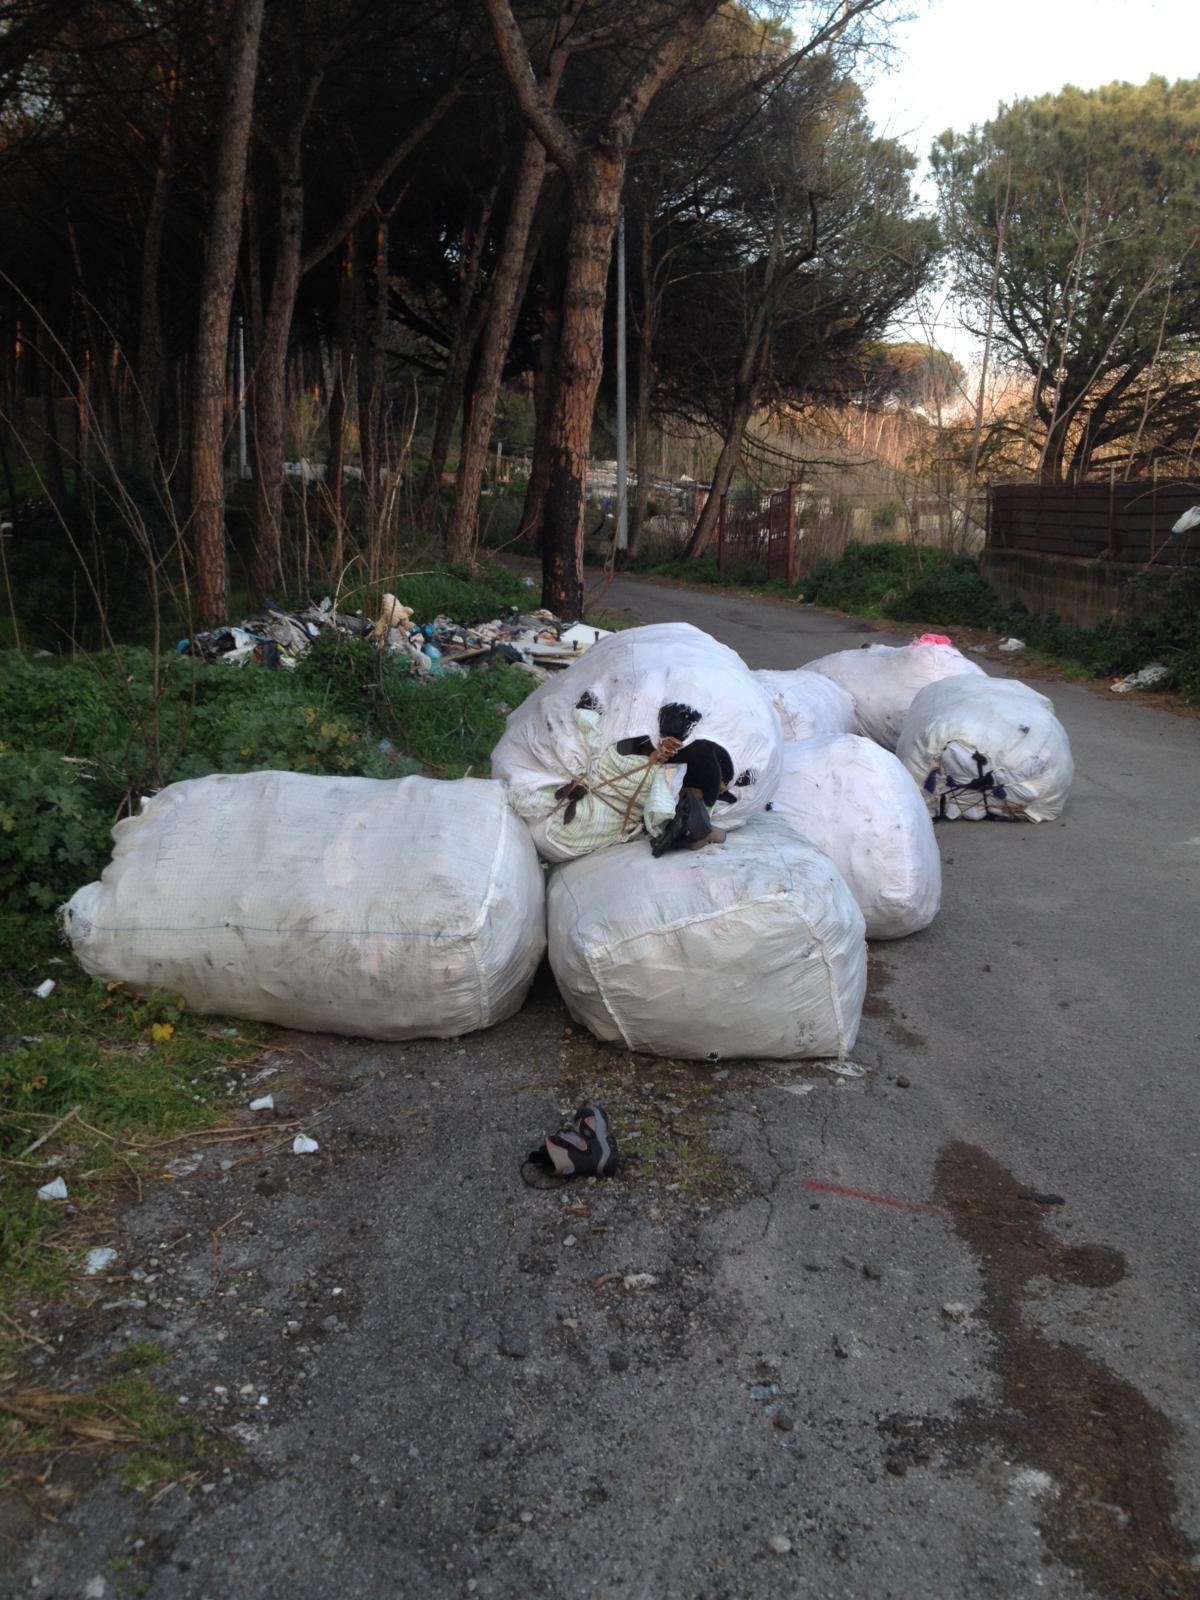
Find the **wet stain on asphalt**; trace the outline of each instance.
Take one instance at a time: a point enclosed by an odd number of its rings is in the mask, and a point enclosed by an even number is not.
[[[943,1148],[936,1166],[936,1192],[980,1267],[984,1284],[982,1314],[995,1340],[994,1366],[999,1380],[1003,1413],[970,1420],[974,1437],[1000,1445],[1012,1458],[1051,1475],[1056,1491],[1039,1502],[1039,1526],[1049,1551],[1062,1563],[1081,1572],[1097,1593],[1118,1600],[1200,1600],[1200,1573],[1194,1565],[1195,1548],[1176,1524],[1177,1500],[1166,1458],[1174,1437],[1170,1421],[1136,1388],[1075,1345],[1055,1342],[1025,1323],[1021,1309],[1034,1281],[1099,1289],[1117,1284],[1126,1273],[1123,1255],[1102,1245],[1065,1246],[1049,1228],[1043,1208],[1005,1167],[986,1152],[963,1142]]]
[[[928,1043],[924,1036],[905,1025],[903,1014],[898,1018],[894,1006],[884,993],[894,981],[894,972],[879,954],[869,950],[868,959],[868,987],[863,1009],[865,1015],[884,1023],[894,1042],[902,1047],[915,1051],[926,1048]]]

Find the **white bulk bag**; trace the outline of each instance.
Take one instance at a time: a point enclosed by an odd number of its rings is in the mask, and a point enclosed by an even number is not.
[[[115,853],[101,880],[79,890],[64,910],[64,928],[85,971],[144,991],[158,987],[183,996],[191,1008],[299,1028],[384,1039],[455,1036],[499,1022],[520,1008],[544,948],[543,874],[525,826],[511,814],[502,786],[489,781],[379,780],[265,771],[173,783],[114,829]]]
[[[727,801],[716,802],[713,820],[722,829],[736,828],[770,800],[779,776],[782,738],[770,698],[737,654],[690,624],[670,623],[629,629],[601,639],[579,660],[541,686],[507,717],[506,729],[492,754],[492,775],[509,785],[512,807],[530,824],[537,847],[548,860],[564,861],[641,833],[645,809],[651,828],[673,814],[680,769],[667,766],[665,785],[656,761],[618,756],[613,747],[620,741],[644,737],[659,745],[663,707],[687,707],[698,716],[688,722],[687,741],[706,740],[723,747],[732,762]],[[557,792],[570,783],[582,785],[589,792],[566,821],[571,802]]]
[[[827,734],[852,733],[856,730],[855,704],[852,696],[831,678],[820,674],[797,669],[792,671],[755,671],[754,676],[770,694],[778,716],[785,741],[805,740]]]
[[[1013,679],[957,677],[924,688],[915,698],[903,725],[897,754],[922,789],[931,813],[949,818],[1023,818],[1033,821],[1053,820],[1062,812],[1073,777],[1073,763],[1067,734],[1054,714],[1052,701],[1025,684]]]
[[[599,1037],[634,1050],[681,1058],[842,1056],[853,1047],[867,984],[863,917],[835,866],[780,818],[762,814],[721,844],[653,859],[647,839],[611,847],[555,869],[548,892],[549,954],[558,986],[572,1016]]]
[[[908,771],[896,757],[867,738],[853,734],[839,734],[784,744],[783,775],[770,808],[833,860],[863,913],[868,939],[899,939],[929,926],[939,909],[941,889],[940,857],[931,819],[923,798]]]
[[[985,676],[981,668],[948,643],[916,642],[902,646],[874,644],[858,649],[844,650],[805,664],[803,670],[821,674],[839,684],[854,697],[859,731],[894,752],[902,723],[915,695],[929,683],[957,675]]]

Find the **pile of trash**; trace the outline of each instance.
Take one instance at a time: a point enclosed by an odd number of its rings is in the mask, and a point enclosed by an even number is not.
[[[250,664],[271,668],[293,668],[324,634],[369,641],[387,653],[406,658],[414,677],[437,677],[499,662],[521,666],[541,682],[570,664],[609,632],[580,622],[566,623],[544,608],[524,613],[517,607],[508,608],[501,616],[465,626],[442,614],[419,624],[411,608],[391,594],[384,594],[377,618],[336,609],[330,596],[299,611],[287,612],[268,603],[237,625],[225,625],[179,641],[178,653],[235,666]]]
[[[510,716],[492,757],[492,780],[366,780],[265,772],[172,784],[116,829],[113,863],[63,910],[65,932],[88,972],[142,990],[166,986],[195,1009],[380,1039],[455,1035],[499,1022],[520,1006],[544,949],[570,1013],[598,1036],[637,1050],[685,1058],[846,1056],[855,1043],[866,989],[866,938],[903,938],[929,925],[939,909],[941,874],[933,817],[1052,819],[1063,809],[1072,774],[1069,743],[1048,699],[1016,681],[988,677],[941,636],[838,653],[791,673],[753,674],[735,652],[687,623],[641,627],[609,635],[535,611],[464,627],[444,617],[417,626],[411,609],[387,595],[375,619],[337,613],[328,601],[295,615],[271,610],[189,644],[212,659],[295,661],[329,628],[408,656],[423,675],[514,657],[545,680]]]

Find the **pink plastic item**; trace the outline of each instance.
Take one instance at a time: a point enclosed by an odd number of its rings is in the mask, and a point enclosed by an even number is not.
[[[951,645],[952,641],[949,637],[941,634],[926,633],[910,642],[916,645],[924,645],[928,644],[937,645]]]

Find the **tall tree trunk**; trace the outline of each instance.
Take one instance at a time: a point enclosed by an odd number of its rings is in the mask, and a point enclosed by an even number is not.
[[[228,605],[228,562],[225,542],[223,476],[223,417],[230,314],[237,263],[248,149],[265,0],[236,0],[231,26],[230,54],[211,210],[192,377],[190,520],[195,601],[199,619],[208,626],[221,622]]]
[[[530,475],[516,537],[519,541],[535,535],[539,550],[549,476],[551,420],[555,403],[555,382],[561,326],[562,297],[559,277],[548,262],[546,294],[541,317],[542,327],[534,362],[533,393],[535,426]]]
[[[165,457],[162,423],[163,344],[159,282],[163,239],[175,146],[175,111],[179,86],[179,72],[173,71],[169,76],[164,125],[161,131],[141,257],[137,377],[133,409],[132,454],[135,470],[149,479]]]
[[[330,499],[330,513],[333,521],[334,541],[331,558],[331,577],[334,584],[340,583],[344,557],[344,510],[345,442],[350,374],[352,370],[354,285],[354,232],[346,238],[339,282],[337,331],[338,337],[329,407],[329,447],[326,478]]]
[[[469,368],[490,303],[490,293],[479,300],[478,291],[484,249],[496,193],[494,186],[482,203],[458,297],[454,327],[446,359],[446,370],[440,388],[429,460],[422,484],[417,513],[417,523],[428,530],[433,527],[440,498],[442,476],[457,416],[463,401]]]
[[[480,492],[504,365],[516,319],[528,243],[546,170],[546,154],[539,140],[532,133],[526,135],[504,239],[493,275],[488,316],[482,333],[476,379],[464,423],[462,444],[446,546],[449,561],[470,564],[474,559]]]
[[[275,592],[281,576],[288,345],[299,281],[304,198],[299,166],[299,140],[298,135],[286,170],[281,173],[279,219],[274,272],[253,379],[252,399],[255,463],[255,519],[250,575],[250,599],[255,606]]]
[[[728,490],[737,466],[746,429],[753,414],[765,356],[765,330],[768,320],[766,294],[759,301],[751,320],[750,332],[740,357],[729,420],[707,498],[685,552],[688,559],[704,555],[708,550],[719,516],[721,499]]]
[[[565,619],[579,619],[583,605],[583,534],[586,476],[594,405],[603,371],[603,321],[608,278],[626,156],[603,148],[586,153],[573,186],[562,322],[555,382],[556,388],[548,441],[549,463],[543,531],[543,605]]]

